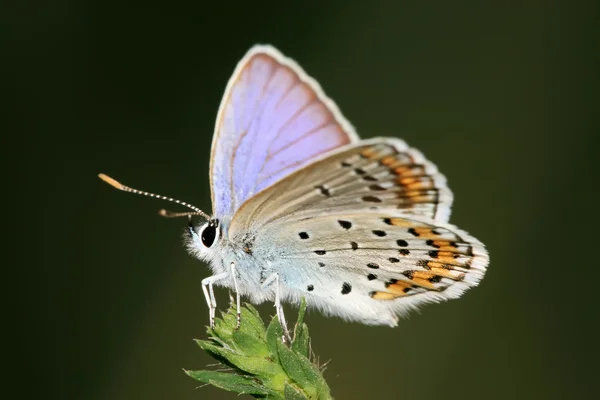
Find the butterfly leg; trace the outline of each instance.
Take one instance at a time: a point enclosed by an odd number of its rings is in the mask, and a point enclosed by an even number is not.
[[[209,310],[209,315],[210,327],[214,329],[214,322],[216,306],[216,300],[214,294],[213,286],[214,282],[218,281],[227,277],[228,273],[224,273],[208,277],[202,280],[202,287]]]
[[[275,282],[275,302],[276,314],[281,326],[283,331],[283,335],[282,340],[285,343],[287,340],[290,344],[292,342],[285,318],[283,308],[281,304],[279,275],[278,273],[274,273],[263,281],[262,286],[265,287]]]
[[[231,262],[231,271],[233,279],[234,287],[234,289],[236,293],[236,298],[237,324],[236,329],[239,329],[241,324],[241,317],[240,296],[236,274],[235,262]]]

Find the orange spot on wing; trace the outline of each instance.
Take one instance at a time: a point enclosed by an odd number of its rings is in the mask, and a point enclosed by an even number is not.
[[[431,271],[434,275],[455,280],[462,280],[464,277],[464,273],[459,272],[442,268],[431,267]]]
[[[417,233],[420,238],[438,238],[439,236],[432,228],[424,227],[416,227],[418,228],[414,228],[415,232]]]
[[[412,275],[413,277],[414,278],[423,279],[427,280],[437,275],[433,272],[429,271],[413,271]]]
[[[406,173],[410,168],[409,166],[403,166],[395,168],[394,167],[393,172],[397,175],[402,175]]]
[[[437,240],[433,241],[433,246],[437,248],[441,251],[448,251],[452,252],[456,251],[457,247],[455,243],[451,241],[447,240]]]
[[[435,240],[434,242],[433,240],[433,245],[440,247],[445,246],[447,246],[456,247],[456,246],[452,241],[448,240]]]
[[[369,158],[373,158],[376,157],[377,153],[375,152],[373,148],[369,148],[362,150],[360,154],[365,157]]]
[[[409,292],[412,287],[412,285],[410,282],[401,280],[393,281],[393,283],[390,283],[386,284],[388,291],[400,296],[405,296]]]
[[[406,187],[418,181],[418,179],[413,177],[398,177],[396,181],[399,184]]]
[[[403,203],[407,203],[411,204],[418,203],[426,203],[435,202],[435,196],[426,194],[423,194],[423,192],[416,191],[414,192],[398,192],[398,198],[403,199]]]
[[[398,183],[403,186],[407,189],[412,191],[413,190],[420,191],[418,190],[430,189],[434,188],[433,182],[431,178],[427,177],[422,178],[410,177],[398,178],[397,181]]]
[[[401,218],[389,218],[390,222],[392,226],[406,227],[410,227],[414,226],[414,222]]]
[[[425,173],[423,166],[419,165],[408,165],[404,166],[401,166],[393,169],[393,172],[397,175],[401,176],[403,178],[414,176],[424,175]]]
[[[431,269],[436,268],[440,268],[447,269],[447,265],[440,262],[433,261],[429,261],[427,264],[427,267]]]
[[[391,156],[386,156],[380,160],[380,163],[386,166],[390,166],[393,164],[397,163],[398,161],[395,157]]]
[[[454,267],[458,267],[468,269],[471,267],[469,265],[465,263],[461,263],[456,260],[453,259],[452,262],[451,262],[429,261],[427,264],[427,268],[433,269],[434,268],[439,268],[443,269],[450,270],[454,269]]]
[[[396,298],[401,297],[400,296],[392,294],[392,293],[380,291],[375,291],[377,292],[372,292],[370,293],[370,297],[376,300],[392,300]]]
[[[435,257],[436,261],[438,261],[444,264],[455,265],[462,265],[462,263],[456,260],[455,255],[457,256],[459,254],[454,252],[448,251],[438,251],[437,253],[437,257]]]
[[[413,284],[427,289],[437,290],[437,288],[427,279],[422,278],[418,278],[414,277],[412,280]],[[415,271],[415,275],[416,277],[416,273]]]

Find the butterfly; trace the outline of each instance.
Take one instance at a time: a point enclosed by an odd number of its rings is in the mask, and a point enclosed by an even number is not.
[[[214,324],[216,304],[213,286],[223,286],[235,292],[239,324],[240,296],[245,296],[253,303],[274,301],[277,317],[289,338],[281,302],[299,303],[303,296],[308,305],[327,315],[367,324],[396,326],[400,317],[426,303],[434,303],[459,297],[469,288],[477,285],[484,275],[490,258],[483,244],[467,233],[448,223],[453,197],[444,177],[422,153],[396,138],[380,138],[361,140],[335,104],[300,66],[271,46],[255,45],[240,61],[228,83],[218,112],[210,157],[210,181],[213,209],[212,217],[190,204],[128,187],[103,174],[101,178],[118,189],[168,200],[189,207],[193,212],[174,213],[161,209],[161,215],[172,217],[200,215],[204,220],[201,224],[190,223],[184,241],[190,253],[209,264],[212,274],[201,282],[210,313],[210,326]]]

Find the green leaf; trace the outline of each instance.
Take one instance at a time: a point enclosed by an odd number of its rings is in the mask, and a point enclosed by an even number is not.
[[[245,304],[241,311],[241,317],[242,323],[240,329],[246,331],[250,334],[255,334],[260,337],[266,340],[266,331],[264,323],[262,319],[259,315],[257,310],[253,306],[249,304]]]
[[[226,318],[228,315],[224,315],[222,319],[216,318],[215,320],[215,324],[214,328],[208,328],[207,331],[210,336],[218,338],[222,341],[229,342],[233,333],[235,326],[231,324],[231,318]]]
[[[278,350],[278,354],[281,365],[288,376],[302,388],[310,398],[319,398],[317,394],[325,391],[328,393],[329,391],[325,382],[321,375],[320,371],[305,357],[300,354],[296,353],[279,341],[277,346]]]
[[[242,349],[249,356],[266,358],[270,355],[268,348],[266,344],[266,337],[262,338],[243,331],[234,331],[232,337],[235,343],[237,348]]]
[[[292,345],[292,349],[297,353],[307,358],[310,358],[310,344],[309,337],[308,328],[306,324],[302,324],[301,326],[296,327],[295,337],[294,341]]]
[[[284,391],[284,395],[286,400],[308,400],[308,397],[298,388],[286,383],[285,386]]]
[[[304,297],[302,297],[299,309],[298,316],[297,320],[296,325],[302,325],[304,321],[304,318],[306,311],[307,306],[306,301]]]
[[[277,317],[273,317],[272,320],[267,329],[267,342],[269,350],[271,354],[274,359],[274,362],[279,363],[278,350],[278,343],[282,341],[283,331]]]
[[[264,357],[260,357],[250,356],[231,349],[224,348],[213,344],[207,341],[203,341],[201,346],[204,350],[217,355],[228,361],[228,362],[241,370],[251,374],[269,377],[279,374],[281,370],[279,366],[271,362]]]
[[[255,381],[247,377],[233,374],[215,371],[190,371],[184,370],[187,375],[200,382],[211,384],[225,390],[237,392],[243,394],[253,394],[265,396],[275,394]]]
[[[262,321],[262,319],[259,314],[255,307],[252,304],[248,303],[244,303],[243,306],[242,310],[246,310],[253,314],[254,318],[255,318],[260,321],[263,328],[264,330],[264,324]]]
[[[310,347],[309,334],[307,325],[303,321],[304,317],[306,308],[306,302],[303,297],[300,307],[299,314],[294,331],[294,340],[292,344],[292,349],[305,357],[310,359]]]

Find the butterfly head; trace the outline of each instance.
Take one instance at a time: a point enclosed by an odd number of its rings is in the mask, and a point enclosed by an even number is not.
[[[189,223],[183,239],[189,253],[195,257],[209,264],[213,261],[220,265],[221,263],[217,261],[221,256],[222,251],[224,244],[223,242],[225,235],[223,231],[223,225],[219,219],[213,217],[206,221],[199,224],[191,221]]]
[[[207,260],[212,259],[213,253],[220,243],[222,236],[221,227],[218,219],[212,218],[205,222],[200,224],[195,224],[190,220],[187,230],[186,245],[191,253],[201,259]]]

